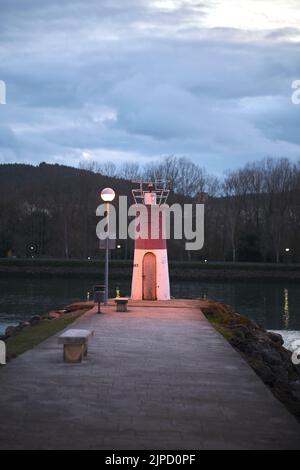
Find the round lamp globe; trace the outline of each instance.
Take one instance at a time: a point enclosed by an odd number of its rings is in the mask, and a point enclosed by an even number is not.
[[[105,202],[112,202],[115,198],[115,193],[113,189],[110,188],[106,188],[102,190],[101,195],[101,199]]]

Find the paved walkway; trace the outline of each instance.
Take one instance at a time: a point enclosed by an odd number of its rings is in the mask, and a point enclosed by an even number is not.
[[[208,323],[199,310],[197,302],[177,301],[166,304],[149,304],[133,303],[128,313],[115,313],[111,307],[101,316],[88,312],[74,327],[95,329],[95,336],[91,342],[89,358],[80,365],[63,365],[61,347],[54,336],[32,351],[26,353],[0,370],[0,449],[104,449],[108,450],[145,449],[300,449],[300,425],[273,396],[238,354]]]

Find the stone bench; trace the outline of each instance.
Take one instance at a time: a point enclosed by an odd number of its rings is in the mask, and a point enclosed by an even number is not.
[[[89,338],[93,335],[93,331],[81,329],[69,329],[62,334],[58,339],[58,344],[63,344],[64,348],[64,362],[69,363],[78,363],[82,362],[83,357],[87,356],[88,348],[88,344]]]
[[[129,298],[123,297],[118,297],[114,299],[114,300],[116,304],[116,311],[119,312],[125,312],[127,311],[128,299]]]

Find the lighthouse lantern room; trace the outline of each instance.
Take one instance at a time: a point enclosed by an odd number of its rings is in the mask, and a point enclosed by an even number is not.
[[[165,234],[165,205],[169,195],[169,191],[167,187],[168,182],[160,180],[153,182],[143,182],[145,181],[134,182],[140,186],[132,191],[132,193],[136,204],[143,205],[147,212],[147,217],[143,223],[147,224],[147,238],[137,237],[135,241],[134,261],[131,298],[134,300],[170,300],[170,289],[167,246]],[[157,230],[153,230],[154,224],[158,224]]]

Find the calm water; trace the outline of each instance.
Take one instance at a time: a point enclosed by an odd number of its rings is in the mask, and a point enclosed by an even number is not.
[[[277,330],[291,330],[300,331],[300,284],[287,282],[283,283],[248,282],[232,282],[172,283],[172,295],[177,298],[194,298],[205,297],[230,304],[240,313],[253,319],[268,329]],[[88,291],[92,291],[92,287],[95,283],[95,279],[62,279],[56,280],[50,279],[34,279],[10,278],[8,279],[0,279],[0,332],[4,330],[6,326],[16,323],[21,320],[28,319],[35,314],[41,314],[53,309],[62,308],[69,303],[85,299]],[[128,295],[130,290],[129,282],[121,281],[120,285],[124,294]],[[111,286],[113,296],[115,287],[118,283],[114,281]]]

